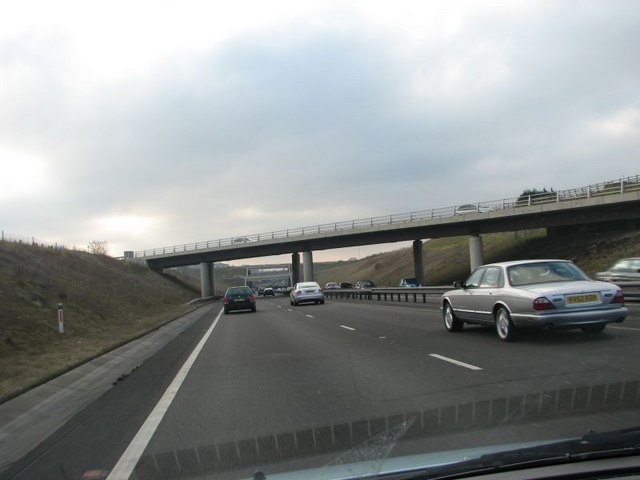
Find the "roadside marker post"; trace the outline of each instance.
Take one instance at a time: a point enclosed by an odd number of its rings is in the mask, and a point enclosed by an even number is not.
[[[64,319],[63,304],[58,302],[57,307],[57,314],[58,326],[58,330],[60,334],[64,334]]]

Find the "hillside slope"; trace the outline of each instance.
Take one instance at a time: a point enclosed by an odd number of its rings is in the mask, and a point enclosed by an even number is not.
[[[160,325],[192,309],[183,305],[199,295],[142,266],[122,262],[109,257],[67,250],[53,249],[0,241],[0,373],[0,401],[20,390],[66,369]],[[64,305],[65,333],[60,335],[57,329],[57,305],[60,301]]]
[[[630,256],[640,256],[640,230],[581,233],[552,237],[547,237],[544,229],[483,235],[484,263],[529,258],[560,258],[572,260],[590,275],[607,268],[617,259]],[[316,278],[321,285],[331,281],[348,281],[354,284],[361,279],[368,279],[380,286],[397,286],[400,278],[413,276],[413,259],[411,247],[395,251],[371,256],[355,262],[351,262],[316,272]],[[456,237],[429,240],[423,244],[426,285],[447,285],[456,280],[464,280],[469,273],[469,250],[467,237]]]

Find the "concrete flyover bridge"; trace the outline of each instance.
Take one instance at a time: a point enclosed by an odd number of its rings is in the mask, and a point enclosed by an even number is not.
[[[538,228],[546,228],[549,235],[567,228],[576,229],[603,222],[617,222],[631,228],[636,228],[640,219],[640,175],[637,175],[582,187],[497,200],[317,225],[187,244],[168,246],[124,254],[126,259],[143,262],[152,269],[161,272],[166,268],[201,264],[202,297],[211,296],[213,291],[213,263],[217,262],[285,254],[291,254],[292,282],[313,280],[313,251],[405,241],[413,241],[414,270],[416,279],[424,279],[422,239],[459,236],[469,236],[470,269],[483,264],[482,234]],[[300,251],[303,257],[301,273]]]

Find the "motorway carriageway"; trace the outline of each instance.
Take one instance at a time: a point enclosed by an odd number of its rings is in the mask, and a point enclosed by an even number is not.
[[[527,332],[515,343],[500,342],[493,329],[467,325],[462,333],[446,333],[437,305],[328,300],[324,305],[289,306],[288,297],[258,298],[258,312],[222,314],[220,302],[201,308],[201,318],[96,401],[78,414],[31,452],[0,474],[1,479],[65,479],[114,478],[248,478],[258,469],[267,473],[328,465],[350,449],[351,454],[336,461],[362,460],[363,451],[376,458],[389,454],[395,456],[484,445],[582,435],[589,429],[606,430],[640,424],[640,364],[637,359],[640,343],[640,307],[630,305],[631,315],[624,323],[611,325],[600,335],[585,335],[581,331]]]

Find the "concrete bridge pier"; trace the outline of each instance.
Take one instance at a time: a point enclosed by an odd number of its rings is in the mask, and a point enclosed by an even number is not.
[[[478,235],[471,235],[469,238],[470,264],[471,271],[484,264],[483,256],[483,252],[482,237]]]
[[[303,277],[305,282],[314,281],[313,260],[313,256],[311,251],[304,251],[303,254]]]
[[[292,254],[291,268],[292,282],[292,286],[300,282],[300,254],[296,252]]]
[[[414,271],[414,275],[417,280],[422,284],[424,284],[424,272],[423,251],[422,247],[423,243],[421,240],[414,240],[413,243],[413,253]]]
[[[201,278],[201,297],[205,298],[213,296],[214,292],[214,287],[213,262],[200,262]]]

